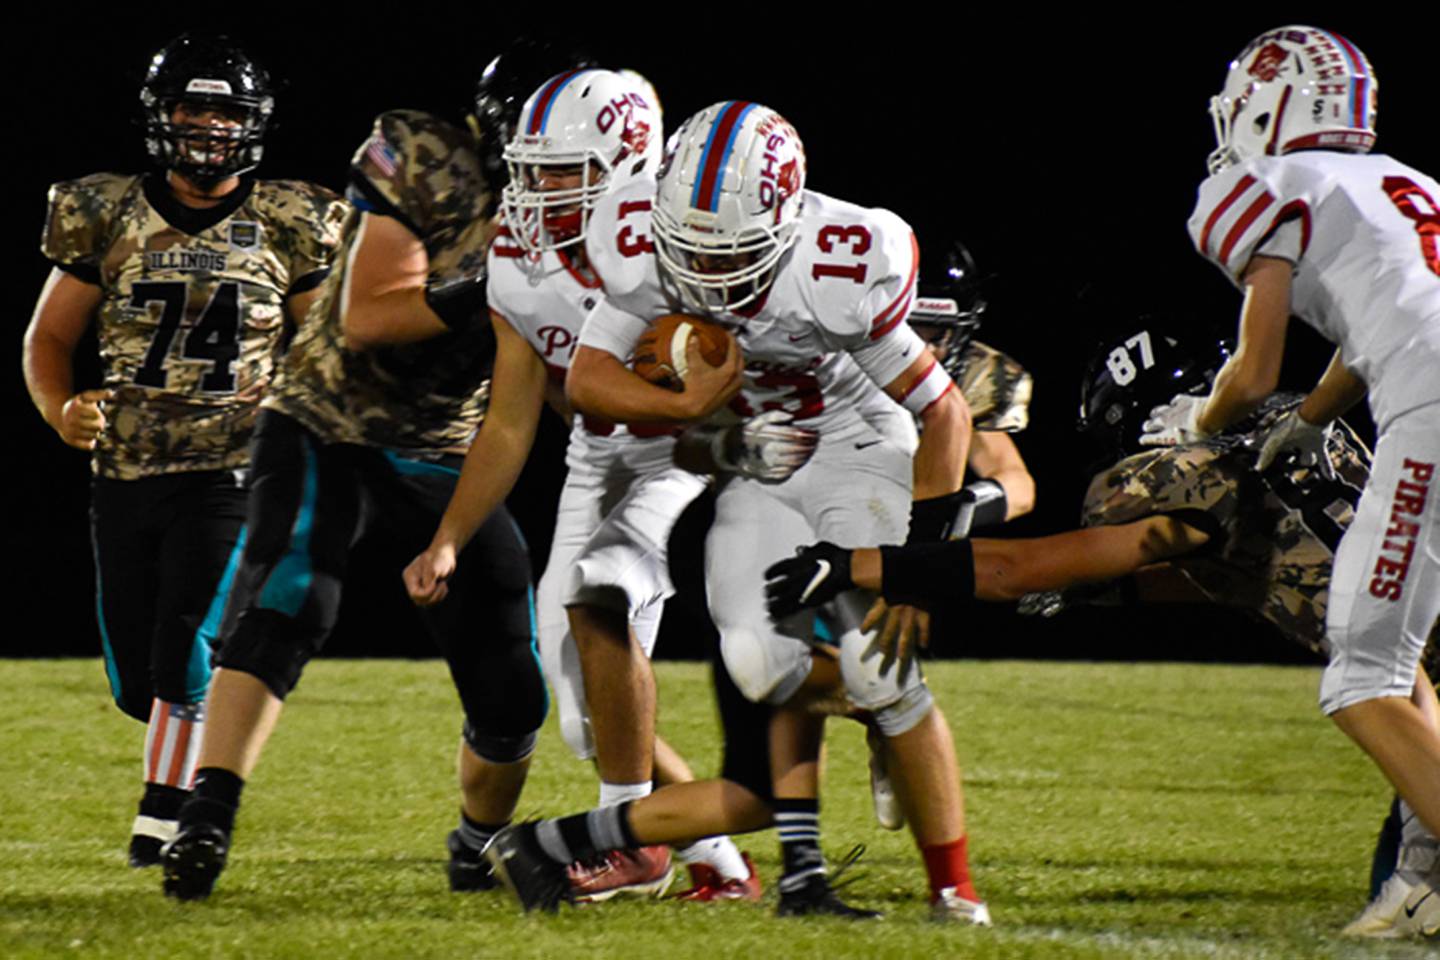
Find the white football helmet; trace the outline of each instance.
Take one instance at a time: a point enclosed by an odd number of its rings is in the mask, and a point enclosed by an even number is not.
[[[1375,139],[1376,80],[1368,60],[1356,46],[1340,35],[1307,26],[1289,26],[1265,33],[1251,42],[1231,64],[1222,93],[1211,99],[1210,108],[1218,144],[1207,160],[1212,175],[1237,162],[1259,155],[1279,155],[1295,150],[1316,147],[1362,153],[1370,151]]]
[[[786,120],[768,107],[743,101],[718,102],[690,118],[671,139],[662,162],[652,222],[659,274],[668,291],[688,308],[709,314],[734,311],[756,302],[771,287],[781,258],[795,242],[806,174],[806,159],[799,136]]]
[[[545,82],[523,105],[514,136],[503,152],[511,177],[502,194],[502,206],[508,227],[518,244],[532,255],[582,243],[595,202],[613,186],[655,165],[664,138],[660,115],[650,84],[637,74],[624,75],[607,70],[583,69],[564,72]]]

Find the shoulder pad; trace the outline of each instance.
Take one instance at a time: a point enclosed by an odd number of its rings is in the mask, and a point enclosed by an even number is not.
[[[802,298],[819,323],[836,340],[853,346],[883,335],[905,320],[912,304],[920,254],[912,230],[901,218],[886,210],[865,208],[807,191],[796,246],[787,269],[803,291]]]
[[[1028,425],[1028,405],[1031,398],[1033,379],[1023,367],[1007,355],[985,344],[971,340],[960,359],[956,381],[970,408],[975,428],[988,431],[1019,432]]]
[[[653,177],[644,175],[632,179],[599,200],[591,214],[586,234],[586,252],[592,268],[601,281],[607,298],[621,308],[638,316],[649,316],[666,308],[658,277],[650,222],[656,187]]]
[[[1237,285],[1256,250],[1280,224],[1295,219],[1301,220],[1301,254],[1309,242],[1311,211],[1325,177],[1318,170],[1306,164],[1286,162],[1286,158],[1260,157],[1240,163],[1206,179],[1200,186],[1196,205],[1188,224],[1189,232],[1198,252],[1223,270]]]
[[[493,200],[468,133],[432,115],[416,111],[398,110],[378,115],[370,136],[358,149],[351,162],[352,201],[363,210],[396,217],[421,239],[457,219],[467,223],[488,214]]]
[[[49,190],[46,221],[41,240],[42,253],[57,266],[74,268],[75,273],[90,282],[99,282],[98,267],[105,251],[115,218],[126,196],[138,188],[140,176],[105,173],[54,184]]]
[[[256,209],[274,231],[272,241],[291,263],[291,286],[331,266],[345,224],[353,208],[337,194],[323,186],[299,180],[258,181],[253,198]]]

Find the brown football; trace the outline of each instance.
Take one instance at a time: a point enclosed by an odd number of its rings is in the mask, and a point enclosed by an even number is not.
[[[697,317],[680,314],[669,314],[656,319],[635,346],[632,367],[635,372],[650,382],[678,392],[683,391],[685,378],[688,374],[688,348],[691,338],[697,338],[701,357],[712,366],[718,366],[724,361],[730,344],[734,342],[734,335],[722,326]]]

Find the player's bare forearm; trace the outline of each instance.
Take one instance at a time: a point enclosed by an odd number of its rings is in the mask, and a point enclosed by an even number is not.
[[[615,356],[604,350],[581,344],[575,352],[566,379],[566,397],[575,411],[617,422],[677,422],[691,419],[697,414],[692,410],[694,397],[651,384],[631,371]]]
[[[1153,564],[1197,550],[1209,536],[1171,516],[1156,516],[1123,525],[1088,528],[1045,537],[1013,540],[977,539],[886,550],[926,551],[932,572],[945,570],[947,556],[969,553],[973,562],[973,599],[1000,603],[1017,600],[1026,594],[1112,580]],[[856,586],[876,590],[884,588],[884,554],[878,549],[853,550],[850,561],[850,577]],[[935,596],[936,606],[964,598]],[[970,566],[957,562],[957,572]],[[945,583],[944,589],[961,586]]]
[[[47,278],[24,336],[22,352],[22,367],[28,391],[38,411],[52,428],[61,431],[63,409],[74,394],[73,359],[75,349],[103,295],[101,287],[82,281],[56,268]]]
[[[359,351],[422,341],[444,334],[449,328],[425,301],[425,286],[428,278],[429,260],[423,244],[407,227],[391,217],[366,213],[363,217],[345,265],[346,272],[341,289],[341,325],[348,349]]]
[[[543,363],[520,334],[502,317],[491,312],[497,343],[497,353],[491,388],[493,402],[466,455],[459,481],[438,527],[432,545],[447,545],[461,551],[513,487],[531,451],[544,403],[547,375]]]
[[[921,417],[923,428],[919,445],[914,458],[914,499],[919,500],[946,496],[959,490],[963,483],[965,467],[971,442],[972,424],[969,407],[959,389],[951,389],[925,409]]]
[[[1362,400],[1367,392],[1366,384],[1347,369],[1341,360],[1341,352],[1337,349],[1323,375],[1298,409],[1300,418],[1311,424],[1324,425],[1342,415]]]
[[[1246,291],[1241,313],[1237,351],[1217,375],[1208,401],[1198,420],[1198,426],[1207,433],[1218,433],[1252,412],[1277,387],[1284,354],[1285,337],[1290,311],[1291,263],[1283,259],[1258,256],[1251,261],[1244,278]]]
[[[972,435],[968,464],[971,471],[980,478],[992,480],[1000,484],[1005,493],[1006,503],[1005,520],[1028,514],[1035,508],[1036,485],[1013,439],[1006,433],[976,430]]]

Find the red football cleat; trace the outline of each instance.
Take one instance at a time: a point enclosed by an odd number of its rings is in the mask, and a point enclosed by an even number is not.
[[[748,853],[741,853],[749,873],[745,879],[723,879],[715,869],[707,864],[690,864],[688,868],[691,876],[692,884],[691,888],[675,895],[674,899],[693,902],[743,901],[758,902],[762,896],[762,884]]]
[[[595,862],[584,864],[575,864],[567,868],[574,902],[581,903],[600,902],[619,895],[660,897],[664,894],[673,878],[669,847],[656,845],[633,849],[608,851]]]

